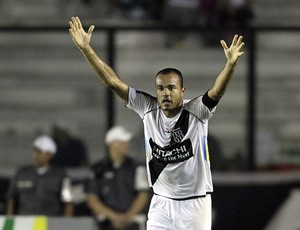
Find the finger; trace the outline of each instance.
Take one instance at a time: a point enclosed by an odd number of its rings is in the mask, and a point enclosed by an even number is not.
[[[78,30],[77,22],[75,18],[76,17],[72,17],[71,20],[74,27],[74,31]]]
[[[72,38],[74,35],[74,34],[72,30],[73,29],[69,29],[69,32]]]
[[[75,36],[74,32],[70,29],[69,28],[69,32],[72,39],[75,44],[76,44],[75,39],[74,40]]]
[[[91,25],[88,30],[88,34],[91,35],[95,27],[94,25]]]
[[[224,50],[227,50],[228,48],[228,47],[225,41],[223,40],[220,41],[220,42]]]
[[[243,54],[244,56],[244,52],[239,52],[238,55],[239,59]]]
[[[79,18],[80,17],[75,17],[75,19],[77,23],[78,29],[81,29],[82,28],[82,24]]]
[[[235,35],[232,41],[231,47],[232,45],[235,46],[236,44],[238,39],[238,35]]]
[[[244,48],[245,43],[243,41],[237,48],[238,51],[242,50],[243,46]]]
[[[72,31],[75,31],[75,29],[74,25],[70,20],[69,24]]]
[[[240,36],[238,39],[236,46],[237,44],[238,46],[242,43],[243,37],[244,36]]]

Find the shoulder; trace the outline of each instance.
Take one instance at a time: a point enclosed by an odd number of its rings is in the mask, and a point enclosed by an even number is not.
[[[132,168],[130,169],[135,170],[140,167],[144,167],[144,164],[137,161],[131,157],[127,157],[125,161],[125,165],[129,168]]]
[[[139,99],[139,100],[143,99],[145,103],[146,102],[148,103],[151,102],[157,102],[157,98],[153,96],[148,93],[144,92],[144,91],[133,88],[130,87],[129,90],[129,96],[131,100],[135,100]]]
[[[102,159],[93,164],[90,169],[91,169],[92,173],[97,177],[101,176],[104,172],[110,169],[111,169],[112,165],[111,161],[107,158],[103,158],[105,159]]]
[[[51,166],[49,169],[48,173],[50,174],[48,175],[53,175],[59,177],[65,177],[66,175],[66,170],[63,168],[58,167],[54,166]]]
[[[80,146],[84,145],[83,141],[77,137],[73,137],[70,139],[70,143],[75,146]]]
[[[143,95],[144,96],[152,100],[157,101],[157,98],[143,91],[137,90],[135,90],[137,94]]]
[[[23,166],[17,170],[17,174],[22,174],[35,172],[35,170],[34,166],[30,165],[25,165],[27,166]]]

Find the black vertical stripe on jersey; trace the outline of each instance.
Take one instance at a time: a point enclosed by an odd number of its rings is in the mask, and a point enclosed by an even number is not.
[[[152,158],[149,162],[149,167],[151,178],[152,185],[154,185],[158,177],[163,170],[167,165],[169,163],[159,161],[158,159]],[[173,129],[175,130],[179,128],[181,129],[183,134],[185,135],[187,133],[189,124],[189,112],[185,110],[183,110],[181,115],[180,116]],[[176,143],[172,134],[171,136],[171,140],[169,146],[176,144]],[[151,140],[150,138],[149,143],[151,143],[152,139]]]

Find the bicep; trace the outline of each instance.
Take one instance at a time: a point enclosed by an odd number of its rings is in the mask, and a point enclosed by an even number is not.
[[[128,101],[128,95],[129,87],[126,83],[119,79],[118,78],[115,82],[110,88],[112,90],[124,101],[127,103]]]
[[[122,81],[120,81],[120,82],[114,90],[114,91],[126,104],[128,101],[128,96],[129,86],[127,84]]]

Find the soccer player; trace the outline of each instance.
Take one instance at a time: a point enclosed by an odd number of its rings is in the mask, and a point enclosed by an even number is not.
[[[232,77],[235,68],[240,58],[244,54],[243,49],[244,45],[242,36],[235,35],[230,46],[222,39],[221,43],[227,60],[225,65],[212,86],[203,96],[199,96],[189,100],[183,99],[185,91],[183,84],[183,77],[179,69],[167,68],[158,72],[155,78],[156,92],[156,97],[132,88],[120,79],[109,65],[102,60],[91,47],[90,42],[92,33],[95,25],[90,26],[86,33],[83,29],[79,17],[72,17],[69,31],[73,40],[106,87],[114,91],[126,103],[127,107],[135,111],[143,119],[146,150],[148,181],[153,190],[154,194],[149,208],[147,226],[147,230],[170,229],[206,230],[211,229],[211,194],[213,189],[207,145],[208,121],[214,112],[217,104],[225,92],[226,88]]]

